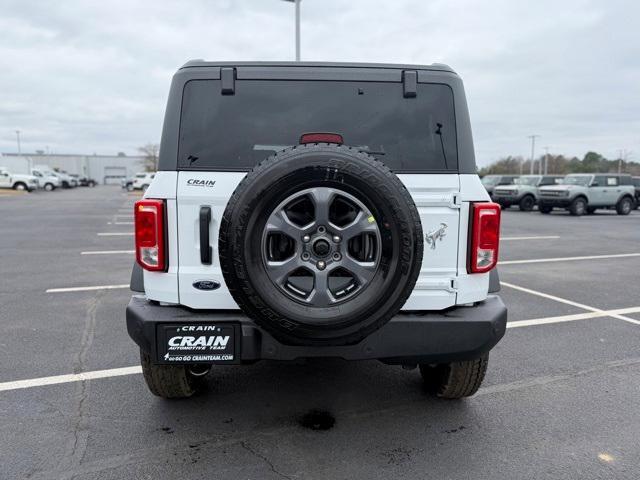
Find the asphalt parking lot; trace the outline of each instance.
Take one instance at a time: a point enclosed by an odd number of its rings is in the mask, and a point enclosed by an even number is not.
[[[577,218],[562,212],[546,215],[507,210],[503,215],[500,274],[511,323],[505,337],[492,353],[487,379],[476,397],[458,402],[431,399],[423,391],[419,373],[372,362],[348,363],[335,359],[216,368],[209,379],[209,391],[192,399],[168,402],[150,395],[139,372],[138,350],[125,331],[124,309],[131,294],[127,288],[132,261],[132,205],[137,197],[112,186],[0,197],[0,320],[3,328],[0,343],[0,478],[163,478],[301,478],[448,478],[503,479],[526,478],[636,479],[640,477],[638,427],[640,419],[640,210],[625,218],[608,212]],[[309,412],[324,411],[312,424],[322,424],[327,430],[307,428]]]

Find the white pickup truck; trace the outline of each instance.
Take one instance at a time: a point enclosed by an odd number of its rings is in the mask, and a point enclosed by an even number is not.
[[[35,176],[26,174],[15,174],[10,172],[4,167],[0,167],[0,188],[31,191],[38,188],[38,180]]]
[[[61,182],[60,178],[55,175],[52,171],[46,169],[38,168],[31,168],[31,174],[37,178],[38,186],[43,189],[47,191],[51,191],[61,186]]]

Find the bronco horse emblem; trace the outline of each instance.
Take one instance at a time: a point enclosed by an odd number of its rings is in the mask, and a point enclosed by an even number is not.
[[[441,242],[446,235],[446,230],[449,226],[445,223],[440,223],[440,227],[427,233],[425,237],[427,243],[434,251],[436,248],[436,243],[439,239]]]

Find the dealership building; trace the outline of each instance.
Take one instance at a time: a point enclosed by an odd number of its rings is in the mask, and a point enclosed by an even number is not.
[[[132,177],[136,173],[144,170],[144,156],[128,156],[122,153],[115,155],[108,155],[48,154],[41,152],[30,154],[3,153],[0,157],[0,166],[5,167],[12,173],[27,173],[29,169],[36,166],[45,165],[54,170],[65,171],[70,174],[76,174],[94,179],[99,184],[119,184],[122,178]]]

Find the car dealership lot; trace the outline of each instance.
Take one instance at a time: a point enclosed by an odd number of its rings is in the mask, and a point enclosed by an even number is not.
[[[562,211],[548,215],[507,210],[503,214],[500,275],[504,285],[501,294],[509,309],[510,329],[492,353],[487,379],[477,396],[461,402],[437,400],[424,394],[419,373],[372,362],[348,363],[337,359],[281,363],[263,362],[247,367],[214,367],[208,393],[183,401],[163,401],[148,393],[138,369],[138,349],[127,336],[123,313],[131,293],[127,288],[132,261],[132,205],[138,195],[109,187],[60,191],[53,195],[10,195],[0,198],[0,320],[4,329],[0,344],[0,429],[0,478],[581,478],[637,478],[640,472],[637,436],[640,371],[640,210],[626,217],[607,212],[576,218]],[[102,371],[90,379],[57,376]]]

